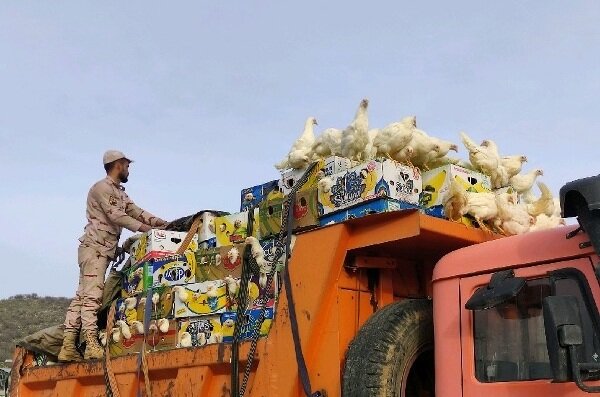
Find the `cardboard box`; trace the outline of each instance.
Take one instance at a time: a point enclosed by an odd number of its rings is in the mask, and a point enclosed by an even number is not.
[[[242,212],[240,213],[232,214],[216,218],[214,219],[216,230],[217,246],[228,246],[237,243],[243,243],[248,235],[248,212]],[[254,215],[253,236],[258,237],[259,235],[259,211],[257,207],[254,211]]]
[[[174,317],[174,294],[171,286],[159,286],[154,288],[153,289],[150,303],[151,311],[151,319],[172,318]],[[138,297],[137,314],[138,321],[143,321],[144,317],[148,294],[149,293],[145,292]],[[158,297],[158,301],[155,305],[152,301],[154,297]]]
[[[132,246],[130,250],[130,254],[134,259],[134,263],[139,263],[150,259],[157,258],[168,255],[173,255],[179,248],[187,233],[161,230],[157,229],[152,229],[141,236]],[[198,237],[196,234],[190,243],[187,250],[194,252],[198,249]]]
[[[320,215],[326,215],[377,198],[389,198],[399,200],[409,204],[418,204],[422,186],[420,170],[386,159],[372,160],[343,172],[332,175],[333,185],[330,192],[319,192],[319,205]]]
[[[362,203],[356,206],[340,211],[323,216],[320,219],[321,226],[329,225],[343,222],[349,220],[363,217],[374,214],[412,209],[418,209],[419,207],[414,204],[409,204],[402,201],[384,198],[379,198],[374,200]]]
[[[169,327],[167,332],[165,333],[159,329],[157,320],[151,320],[148,332],[146,336],[146,351],[157,351],[168,350],[176,348],[178,344],[178,335],[177,320],[169,320]]]
[[[209,316],[204,316],[179,320],[178,324],[178,347],[186,347],[181,344],[183,333],[189,333],[191,340],[190,347],[198,347],[210,344],[219,343],[221,340],[221,322],[220,315],[213,315]]]
[[[319,226],[319,214],[318,192],[317,188],[310,188],[297,193],[293,211],[294,222],[293,229],[295,231],[305,230]],[[259,218],[260,232],[260,236],[263,238],[274,236],[278,234],[281,228],[282,222],[282,212],[285,199],[280,197],[279,199],[269,200],[260,204]]]
[[[278,256],[277,262],[275,263],[276,271],[281,271],[285,264],[286,257],[285,248],[275,244],[275,239],[263,239],[259,241],[265,253],[265,258],[269,263],[273,263]],[[294,239],[295,235],[291,238]]]
[[[200,249],[195,253],[197,265],[196,270],[196,281],[200,282],[216,280],[221,280],[228,276],[239,278],[242,272],[243,259],[246,243],[207,249]]]
[[[491,192],[491,184],[489,176],[458,166],[451,164],[428,171],[423,174],[423,190],[420,199],[420,205],[425,208],[443,205],[444,199],[450,188],[453,179],[457,180],[464,186],[465,190],[472,192]]]
[[[241,192],[241,204],[240,211],[244,212],[249,210],[249,208],[257,207],[262,201],[279,197],[283,197],[283,193],[281,193],[278,180],[274,180],[263,184],[243,189]]]
[[[306,183],[303,184],[299,191],[303,191],[317,186],[318,178],[317,173],[322,170],[326,177],[346,170],[351,168],[351,161],[346,158],[335,156],[330,157],[319,161],[317,165],[313,170]],[[291,169],[282,172],[282,175],[279,184],[280,189],[285,195],[289,194],[296,183],[303,176],[307,169],[297,170]]]
[[[151,287],[180,285],[189,283],[195,281],[196,265],[196,260],[194,254],[188,251],[183,255],[173,255],[149,260],[129,269],[124,277],[123,296],[130,296],[136,295],[146,291]]]
[[[178,318],[221,313],[225,311],[229,302],[227,292],[226,285],[223,280],[217,280],[213,281],[207,281],[198,283],[188,284],[184,286],[187,293],[187,299],[183,302],[176,295],[175,300],[175,317]]]
[[[112,357],[117,357],[132,354],[137,354],[142,351],[143,343],[143,335],[134,335],[129,339],[125,339],[122,335],[119,342],[114,342],[109,331],[107,338],[109,345],[109,352]]]
[[[265,308],[264,320],[259,327],[257,323],[262,309],[256,308],[246,311],[247,320],[244,327],[242,329],[240,335],[240,340],[251,340],[255,330],[258,326],[260,337],[267,337],[274,319],[274,306],[270,306]],[[226,312],[221,315],[221,326],[223,337],[223,342],[228,343],[233,343],[233,332],[235,328],[234,326],[237,316],[236,312]]]

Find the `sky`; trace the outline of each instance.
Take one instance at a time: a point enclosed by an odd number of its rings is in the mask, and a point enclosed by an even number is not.
[[[0,298],[22,293],[73,297],[78,278],[77,245],[85,224],[85,199],[90,186],[105,175],[100,158],[106,149],[119,149],[135,160],[126,191],[137,204],[168,221],[204,209],[239,211],[240,189],[278,178],[273,164],[280,160],[303,127],[306,117],[316,116],[320,129],[331,127],[343,128],[351,121],[361,98],[369,98],[370,126],[380,127],[409,115],[417,115],[418,127],[437,137],[459,142],[458,131],[466,131],[476,140],[495,139],[502,154],[525,154],[530,158],[525,170],[541,167],[545,173],[543,180],[556,192],[567,181],[599,173],[600,117],[600,3],[595,1],[493,2],[455,1],[408,2],[392,1],[213,2],[195,1],[164,2],[150,1],[80,1],[46,2],[4,0],[0,4],[0,249],[4,254],[0,282]]]

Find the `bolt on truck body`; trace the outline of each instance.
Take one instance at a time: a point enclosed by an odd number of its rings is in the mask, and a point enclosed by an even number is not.
[[[582,396],[600,386],[600,316],[598,312],[600,289],[597,276],[600,217],[596,206],[600,191],[571,184],[562,189],[564,215],[578,216],[584,231],[572,226],[500,239],[482,231],[410,210],[373,215],[299,234],[289,266],[301,345],[313,390],[328,396],[484,396]],[[153,396],[230,396],[231,346],[221,344],[195,348],[184,348],[147,354],[147,363]],[[246,396],[303,396],[294,349],[287,298],[282,293],[269,337],[259,341]],[[96,361],[34,368],[30,355],[21,347],[16,348],[10,396],[104,396],[106,392],[103,361]],[[134,396],[144,389],[144,380],[139,371],[137,355],[110,359],[121,396]],[[240,369],[244,367],[249,344],[242,343]]]

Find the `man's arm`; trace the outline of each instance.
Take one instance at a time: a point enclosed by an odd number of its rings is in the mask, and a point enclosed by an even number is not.
[[[167,225],[167,222],[156,216],[146,211],[139,207],[126,195],[126,202],[125,211],[128,215],[144,224],[154,228],[163,226]]]
[[[98,204],[103,212],[106,214],[110,221],[133,232],[141,231],[144,232],[150,230],[150,227],[138,220],[130,216],[119,208],[118,202],[118,198],[114,196],[112,188],[103,184],[98,184],[90,192],[91,196]]]

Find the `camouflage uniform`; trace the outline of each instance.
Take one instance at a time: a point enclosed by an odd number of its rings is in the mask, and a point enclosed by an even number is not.
[[[126,193],[124,187],[107,176],[106,178],[93,185],[88,194],[86,215],[88,220],[84,235],[79,239],[78,260],[80,270],[78,290],[67,311],[65,322],[65,329],[97,330],[97,313],[102,301],[105,274],[109,261],[115,257],[121,232],[124,227],[135,232],[144,224],[153,227],[160,227],[166,222],[136,206]]]

